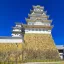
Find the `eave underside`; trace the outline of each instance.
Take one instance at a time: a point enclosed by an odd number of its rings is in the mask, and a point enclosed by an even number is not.
[[[52,26],[47,26],[35,25],[24,25],[24,28],[41,28],[52,29],[54,27]]]
[[[50,22],[51,24],[52,20],[47,20],[37,19],[33,20],[29,19],[26,19],[27,22],[36,22],[38,20],[42,22]]]

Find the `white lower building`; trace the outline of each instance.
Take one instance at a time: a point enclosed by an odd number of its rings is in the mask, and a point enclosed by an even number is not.
[[[56,45],[57,49],[58,49],[59,53],[61,59],[64,59],[64,45]]]
[[[23,42],[23,38],[19,37],[0,37],[0,43],[22,43]]]

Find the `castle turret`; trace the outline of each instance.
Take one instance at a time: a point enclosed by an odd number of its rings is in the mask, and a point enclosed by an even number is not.
[[[11,33],[12,37],[23,37],[23,28],[22,23],[19,23],[17,21],[15,27],[13,27],[12,34]]]

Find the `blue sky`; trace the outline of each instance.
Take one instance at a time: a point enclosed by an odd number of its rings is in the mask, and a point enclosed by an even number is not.
[[[0,36],[11,36],[12,26],[15,26],[15,22],[21,22],[26,23],[25,18],[26,17],[28,17],[28,13],[30,13],[30,9],[32,9],[32,5],[40,5],[45,7],[45,11],[47,11],[47,15],[50,15],[50,19],[52,19],[53,20],[52,25],[53,23],[54,27],[52,30],[52,35],[54,40],[56,44],[64,44],[64,0],[0,0]]]

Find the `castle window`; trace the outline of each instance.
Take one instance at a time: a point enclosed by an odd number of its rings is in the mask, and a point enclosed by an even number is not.
[[[42,9],[41,11],[43,11]]]
[[[21,25],[16,25],[17,27],[21,27]]]
[[[47,20],[47,18],[42,18],[43,20]]]
[[[34,29],[31,30],[34,31]]]
[[[38,29],[35,30],[38,31]]]
[[[29,22],[28,25],[32,25],[34,23]]]
[[[29,31],[31,30],[29,29],[28,29]]]
[[[40,30],[43,31],[43,29]]]
[[[41,31],[41,29],[38,30]]]
[[[37,11],[40,11],[40,9],[37,9]]]

